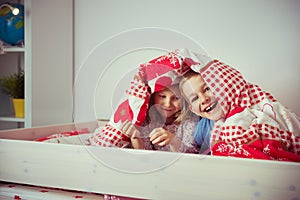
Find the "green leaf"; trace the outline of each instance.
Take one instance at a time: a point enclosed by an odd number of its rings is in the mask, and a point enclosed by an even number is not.
[[[24,98],[24,73],[22,70],[21,72],[15,73],[8,76],[0,79],[0,83],[2,84],[3,88],[3,92],[12,97],[13,98]]]

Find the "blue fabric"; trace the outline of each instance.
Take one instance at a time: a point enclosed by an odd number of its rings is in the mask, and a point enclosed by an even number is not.
[[[198,123],[196,128],[194,132],[194,138],[196,142],[200,149],[199,153],[201,154],[203,153],[207,154],[209,153],[210,145],[210,132],[212,129],[214,125],[214,122],[211,120],[204,118],[202,118]]]

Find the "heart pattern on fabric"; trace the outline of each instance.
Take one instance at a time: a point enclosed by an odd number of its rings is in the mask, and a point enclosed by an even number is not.
[[[121,121],[122,123],[126,120],[128,120],[132,121],[133,117],[133,112],[129,104],[129,100],[128,99],[124,101],[124,102],[120,104],[114,115],[114,122],[117,123]]]

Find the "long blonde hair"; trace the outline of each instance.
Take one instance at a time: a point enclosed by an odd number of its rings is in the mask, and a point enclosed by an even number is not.
[[[200,74],[190,69],[190,70],[183,74],[183,75],[179,83],[179,90],[181,94],[182,97],[183,95],[182,102],[182,115],[183,119],[188,119],[194,116],[196,116],[189,108],[189,102],[187,98],[184,94],[182,88],[183,84],[187,82],[186,81],[190,80],[192,77],[199,76]],[[201,117],[200,118],[201,120]]]
[[[183,76],[179,84],[179,90],[181,94],[181,96],[183,96],[187,104],[188,104],[188,100],[184,94],[182,88],[183,84],[187,82],[185,81],[187,81],[196,76],[200,76],[200,74],[190,69],[190,70],[183,74]]]

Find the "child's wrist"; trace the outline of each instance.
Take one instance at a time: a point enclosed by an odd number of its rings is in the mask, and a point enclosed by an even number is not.
[[[136,132],[132,134],[130,138],[131,139],[140,139],[140,133],[138,132]]]

